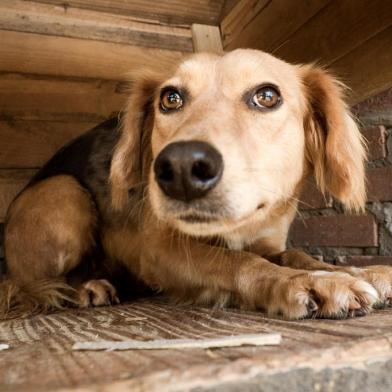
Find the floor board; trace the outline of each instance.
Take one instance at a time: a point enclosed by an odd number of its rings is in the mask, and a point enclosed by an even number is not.
[[[366,317],[346,320],[308,320],[292,322],[267,318],[261,313],[232,310],[219,310],[171,305],[163,299],[146,299],[118,306],[81,310],[74,309],[45,316],[36,316],[30,319],[0,322],[0,343],[9,343],[10,349],[0,352],[0,391],[40,391],[59,390],[92,391],[211,391],[280,391],[326,390],[331,391],[392,390],[392,309],[375,311]],[[257,332],[280,332],[283,338],[281,346],[226,348],[205,350],[201,349],[121,351],[111,352],[71,351],[72,343],[79,341],[173,338],[204,338]]]

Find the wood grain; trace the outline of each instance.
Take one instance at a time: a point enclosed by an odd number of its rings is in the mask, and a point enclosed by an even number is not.
[[[150,0],[54,0],[38,0],[39,2],[59,5],[66,8],[70,7],[75,7],[125,15],[130,15],[143,18],[155,20],[165,24],[182,24],[191,25],[192,23],[213,24],[217,24],[223,8],[224,0],[190,0],[186,1],[180,0],[174,0],[156,1],[152,4]]]
[[[327,4],[331,0],[310,0],[306,2],[306,6],[300,6],[297,2],[289,0],[269,1],[263,1],[241,0],[224,19],[221,24],[223,40],[223,45],[225,50],[232,50],[241,47],[259,49],[270,52],[276,49],[298,29],[302,26]]]
[[[193,45],[195,52],[210,52],[219,54],[223,54],[223,49],[219,27],[197,24],[193,24],[191,28],[192,33]]]
[[[383,363],[392,358],[390,347],[392,320],[391,310],[378,311],[366,317],[346,320],[307,320],[291,322],[267,318],[260,312],[227,311],[183,306],[172,306],[162,299],[137,300],[132,303],[117,306],[83,310],[71,310],[46,316],[37,316],[31,319],[0,322],[0,333],[2,342],[10,345],[10,349],[1,352],[0,387],[1,391],[46,391],[50,390],[107,391],[127,390],[140,391],[209,390],[220,385],[224,389],[225,382],[244,387],[250,381],[256,382],[255,377],[263,377],[265,389],[275,376],[289,384],[291,377],[298,382],[292,391],[301,391],[301,387],[317,375],[319,384],[334,379],[338,384],[339,369],[361,367],[362,379],[350,378],[351,386],[360,386],[369,362],[377,360]],[[77,341],[119,340],[186,339],[215,338],[229,335],[280,332],[283,338],[281,346],[226,348],[211,350],[194,349],[127,352],[76,352],[71,350],[72,344]],[[329,380],[321,378],[323,369],[329,369]],[[307,371],[305,379],[300,372],[295,379],[294,371]]]
[[[9,169],[22,168],[39,168],[61,147],[70,140],[78,136],[97,125],[96,123],[77,122],[33,121],[9,121],[0,121],[0,169],[9,168]]]
[[[297,3],[288,0],[259,2],[251,0],[241,0],[223,20],[221,26],[225,50],[241,47],[249,47],[270,52],[287,61],[297,63],[317,62],[330,68],[347,83],[352,90],[350,103],[356,103],[390,87],[392,83],[391,70],[392,52],[388,50],[391,44],[392,7],[389,2],[382,0],[369,1],[365,0],[319,1],[309,1],[306,7],[299,7]]]
[[[109,117],[123,108],[127,98],[125,93],[120,94],[118,82],[113,81],[85,80],[74,80],[13,74],[2,74],[0,78],[0,119],[54,121],[97,123]]]
[[[392,41],[392,26],[391,26],[362,44],[351,52],[330,65],[331,69],[350,87],[351,91],[349,95],[349,100],[350,104],[355,104],[392,87],[392,52],[390,49]]]
[[[274,48],[276,55],[290,62],[310,62],[319,61],[324,65],[329,65],[346,54],[354,50],[369,39],[375,36],[392,24],[392,7],[388,1],[380,0],[369,1],[365,0],[341,0],[331,2],[292,35],[278,48]],[[388,51],[385,46],[383,50]]]
[[[30,179],[36,172],[36,170],[26,169],[18,170],[20,169],[12,170],[8,170],[0,169],[0,223],[4,222],[4,221],[8,207],[14,198],[23,188],[27,184]],[[1,333],[0,335],[0,341],[1,339]]]
[[[112,14],[69,7],[65,8],[50,4],[42,4],[31,1],[11,0],[3,0],[0,4],[0,29],[5,30],[87,39],[157,48],[169,49],[189,52],[193,50],[190,28],[167,26],[149,21],[138,20],[129,16]]]
[[[220,15],[219,22],[221,22],[231,11],[241,0],[224,0],[224,2],[222,10]]]
[[[225,48],[231,42],[237,38],[238,40],[238,35],[240,35],[243,29],[267,6],[270,1],[268,0],[240,0],[233,6],[229,12],[227,12],[221,23],[222,38]]]
[[[71,38],[51,36],[29,33],[25,33],[0,30],[0,72],[7,72],[87,78],[115,80],[125,80],[134,72],[149,68],[159,70],[179,61],[183,56],[183,52],[148,48],[112,43]]]

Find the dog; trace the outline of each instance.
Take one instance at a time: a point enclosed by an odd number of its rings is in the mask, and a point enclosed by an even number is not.
[[[296,249],[286,250],[287,235],[296,212],[301,191],[307,178],[313,174],[321,191],[330,193],[350,211],[363,212],[366,200],[364,163],[367,155],[364,141],[344,101],[344,86],[325,70],[315,65],[292,65],[258,50],[240,49],[221,56],[203,53],[192,55],[173,68],[159,74],[145,72],[133,81],[128,104],[121,117],[108,120],[65,146],[42,168],[9,207],[5,225],[5,250],[7,276],[1,285],[0,313],[2,318],[56,309],[71,304],[83,307],[112,304],[142,293],[162,291],[178,302],[263,310],[269,315],[286,319],[351,317],[367,314],[373,307],[388,304],[391,297],[392,267],[374,266],[364,268],[340,267],[321,262]]]

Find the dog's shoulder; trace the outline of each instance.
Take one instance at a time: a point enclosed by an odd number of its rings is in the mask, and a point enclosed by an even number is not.
[[[69,142],[57,151],[51,159],[41,168],[17,197],[24,192],[24,190],[48,178],[61,175],[66,175],[71,176],[78,181],[81,186],[89,192],[97,207],[101,213],[110,210],[110,196],[109,177],[112,158],[114,149],[120,138],[120,131],[121,121],[118,117],[107,120]]]
[[[119,120],[115,117],[102,123],[73,140],[72,140],[56,152],[54,156],[40,169],[27,186],[31,186],[40,181],[47,178],[58,175],[70,175],[76,178],[83,186],[92,191],[90,178],[97,175],[107,177],[109,173],[113,149],[119,138]]]

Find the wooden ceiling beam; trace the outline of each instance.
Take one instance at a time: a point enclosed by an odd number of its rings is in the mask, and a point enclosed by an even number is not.
[[[138,19],[134,17],[106,13],[70,7],[66,8],[55,5],[42,4],[31,1],[11,0],[1,0],[0,5],[0,29],[4,30],[24,32],[101,41],[156,48],[169,49],[178,51],[189,52],[193,51],[191,31],[189,27],[175,27],[162,25],[155,21]]]
[[[270,52],[288,62],[297,63],[315,62],[328,67],[351,88],[350,103],[357,103],[392,86],[391,64],[392,60],[391,43],[392,9],[390,2],[382,0],[359,0],[355,1],[349,0],[332,1],[328,0],[310,0],[305,8],[290,0],[269,1],[259,0],[241,0],[223,20],[221,26],[224,50],[230,50],[241,47],[252,48]]]
[[[295,1],[289,0],[280,0],[276,1],[264,0],[240,0],[227,16],[222,20],[221,27],[224,50],[232,50],[238,48],[250,48],[259,49],[270,52],[278,47],[294,32],[308,20],[324,7],[331,0],[310,0],[306,2],[306,6]]]
[[[295,32],[283,43],[279,47],[273,48],[276,55],[290,62],[311,62],[318,61],[322,64],[328,66],[353,50],[392,24],[392,7],[390,1],[380,0],[340,0],[331,2],[316,15]]]
[[[349,101],[352,105],[363,101],[368,98],[392,87],[392,54],[391,50],[392,36],[392,26],[379,33],[336,61],[330,64],[330,68],[350,87]]]
[[[162,24],[172,25],[176,25],[180,24],[189,26],[194,23],[213,25],[218,25],[225,0],[168,0],[162,1],[140,0],[34,0],[38,2],[53,4],[66,8],[73,7],[94,10],[101,12],[131,16],[154,20]]]
[[[36,34],[0,30],[0,72],[19,73],[93,79],[116,80],[124,81],[129,79],[129,75],[136,71],[147,68],[158,70],[165,69],[179,62],[185,56],[182,52],[140,47],[121,44]]]

